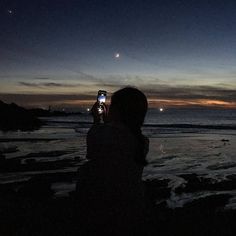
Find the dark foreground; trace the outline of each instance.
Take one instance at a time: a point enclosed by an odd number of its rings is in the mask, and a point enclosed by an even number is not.
[[[4,184],[0,185],[0,235],[8,236],[13,235],[31,236],[52,235],[85,235],[81,230],[81,226],[78,221],[79,217],[79,209],[76,208],[76,199],[73,191],[66,197],[55,198],[53,190],[51,188],[51,183],[63,180],[72,181],[76,178],[76,173],[62,173],[60,174],[46,174],[33,177],[20,186],[16,184]],[[169,209],[164,201],[154,206],[153,202],[157,199],[161,199],[170,195],[170,190],[167,185],[169,180],[154,180],[145,182],[150,205],[153,210],[150,214],[148,222],[143,227],[146,235],[197,235],[236,235],[236,226],[235,222],[236,216],[236,211],[232,210],[224,210],[223,208],[231,196],[224,193],[199,199],[187,204],[183,208]],[[175,190],[181,192],[195,191],[200,189],[213,188],[217,189],[221,186],[210,185],[208,180],[200,180],[194,175],[183,176],[188,180],[188,184],[182,189]],[[235,188],[235,180],[233,176],[231,181],[221,187],[223,188]],[[94,235],[97,235],[95,231]]]
[[[68,235],[87,235],[82,231],[83,225],[80,224],[80,208],[77,207],[77,201],[73,190],[66,196],[56,197],[55,190],[52,186],[56,183],[75,183],[77,180],[76,168],[77,170],[80,157],[71,158],[51,161],[54,158],[64,154],[72,154],[68,151],[48,151],[32,153],[13,158],[5,158],[6,153],[16,152],[16,148],[5,148],[0,155],[0,171],[1,175],[19,173],[28,173],[28,179],[17,182],[4,184],[0,184],[0,236],[37,236],[58,235],[63,236]],[[146,189],[150,212],[147,222],[141,226],[145,233],[135,235],[159,235],[168,236],[185,235],[189,236],[194,235],[199,236],[208,235],[236,235],[236,210],[225,210],[225,206],[232,196],[228,193],[233,192],[236,188],[236,174],[229,174],[226,179],[219,182],[212,181],[212,179],[194,174],[178,175],[186,181],[186,184],[182,185],[175,189],[175,195],[202,192],[212,192],[213,195],[198,199],[184,205],[184,207],[172,209],[168,208],[166,200],[170,198],[172,191],[169,186],[169,179],[159,180],[147,180],[144,182]],[[37,157],[49,157],[48,161],[38,162]],[[60,170],[67,169],[75,169],[64,173]],[[96,231],[91,235],[98,235]],[[109,235],[112,233],[108,233],[104,235]]]

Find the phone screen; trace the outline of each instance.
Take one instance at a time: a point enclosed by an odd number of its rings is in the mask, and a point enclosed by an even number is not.
[[[106,99],[106,91],[99,90],[98,92],[97,101],[100,103],[105,103]]]

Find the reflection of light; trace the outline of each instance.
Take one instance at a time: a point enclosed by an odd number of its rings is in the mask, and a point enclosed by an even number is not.
[[[85,109],[87,110],[88,113],[90,110],[90,108]]]
[[[160,112],[163,112],[165,110],[163,108],[159,108]]]
[[[98,112],[100,115],[103,111],[101,107],[98,108]]]

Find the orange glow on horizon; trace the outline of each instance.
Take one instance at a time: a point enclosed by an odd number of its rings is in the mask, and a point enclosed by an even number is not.
[[[79,95],[78,96],[74,95],[46,95],[42,94],[34,95],[30,94],[24,95],[18,94],[9,95],[1,98],[0,99],[8,103],[14,102],[19,105],[27,107],[43,107],[54,106],[60,108],[64,108],[69,107],[73,108],[86,107],[91,107],[96,101],[96,96],[86,98]],[[148,97],[149,108],[172,107],[206,107],[230,109],[236,109],[236,101],[231,102],[222,100],[214,99],[165,99],[153,97]],[[109,104],[110,102],[110,98],[109,96],[106,103]]]
[[[230,102],[219,100],[210,100],[204,99],[186,100],[180,100],[162,99],[149,99],[149,106],[155,108],[160,106],[160,104],[163,106],[168,106],[173,107],[171,106],[184,107],[199,106],[208,107],[213,107],[228,108],[228,109],[232,108],[236,108],[236,102]]]

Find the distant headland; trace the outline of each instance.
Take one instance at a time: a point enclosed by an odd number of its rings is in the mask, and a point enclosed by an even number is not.
[[[8,104],[0,100],[0,130],[5,131],[14,131],[18,130],[23,131],[29,131],[38,129],[45,123],[38,118],[40,117],[61,116],[67,116],[77,114],[81,114],[80,112],[74,113],[70,113],[62,111],[53,111],[50,109],[46,110],[46,109],[37,108],[31,109],[26,109],[14,103]]]

